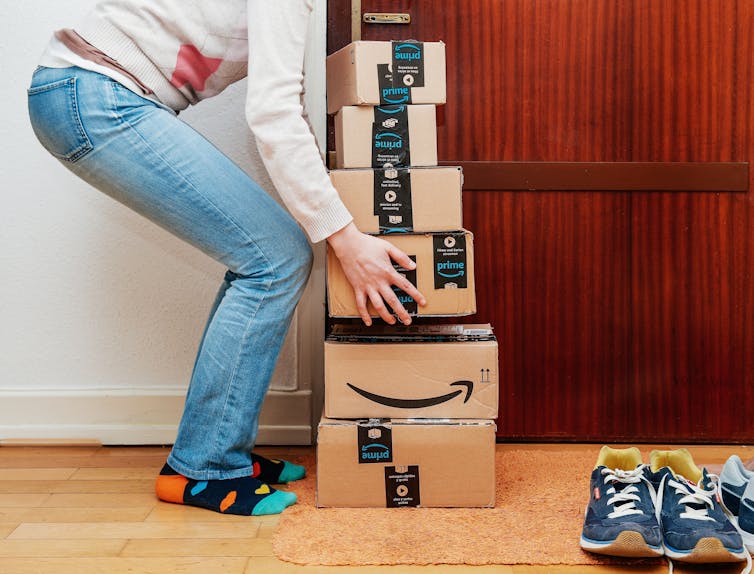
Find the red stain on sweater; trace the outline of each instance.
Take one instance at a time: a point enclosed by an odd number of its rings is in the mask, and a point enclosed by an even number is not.
[[[178,53],[175,69],[170,80],[171,84],[179,88],[188,84],[196,91],[200,91],[204,90],[206,81],[219,67],[223,59],[216,58],[212,58],[202,55],[196,47],[192,45],[182,45]]]

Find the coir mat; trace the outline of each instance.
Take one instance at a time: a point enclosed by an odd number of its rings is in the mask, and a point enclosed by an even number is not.
[[[494,564],[625,564],[627,560],[598,557],[581,550],[579,541],[589,489],[589,477],[599,450],[598,445],[557,448],[529,448],[498,445],[496,456],[496,507],[483,509],[440,509],[436,508],[364,509],[315,508],[315,462],[313,456],[303,457],[298,462],[307,465],[307,478],[290,486],[299,496],[298,503],[284,512],[273,538],[273,549],[278,559],[303,565]],[[464,488],[464,467],[462,459],[447,462],[458,470],[452,477],[459,489]]]

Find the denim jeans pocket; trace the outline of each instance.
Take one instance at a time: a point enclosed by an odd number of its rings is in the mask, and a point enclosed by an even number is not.
[[[28,90],[28,104],[31,123],[36,136],[44,147],[54,156],[64,161],[75,162],[87,154],[93,147],[81,121],[78,104],[76,77],[71,77],[40,85],[32,85]]]

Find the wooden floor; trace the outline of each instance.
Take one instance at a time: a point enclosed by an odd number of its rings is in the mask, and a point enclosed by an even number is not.
[[[167,449],[154,447],[102,447],[93,446],[0,446],[0,573],[109,574],[186,574],[311,574],[386,573],[399,574],[424,573],[449,574],[462,572],[512,574],[556,574],[638,572],[667,573],[667,566],[647,568],[629,567],[543,566],[486,566],[302,567],[279,561],[272,555],[271,538],[277,523],[277,517],[248,517],[226,516],[203,510],[158,502],[153,495],[153,479],[166,459]],[[734,451],[744,457],[754,456],[754,449],[740,447],[694,446],[695,459],[720,464]],[[262,454],[283,457],[311,451],[308,447],[260,448]],[[739,572],[740,568],[713,567],[705,572]],[[701,571],[676,567],[676,572]],[[499,445],[498,448],[512,449],[517,445]],[[553,445],[542,445],[544,449],[559,448]]]

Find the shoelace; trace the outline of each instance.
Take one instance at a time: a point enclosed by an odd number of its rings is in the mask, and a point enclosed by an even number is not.
[[[713,497],[719,497],[718,483],[716,483],[712,490],[704,489],[701,485],[701,481],[696,485],[690,483],[681,483],[675,480],[670,479],[667,484],[674,489],[677,495],[684,495],[679,499],[678,503],[685,506],[685,511],[680,514],[681,518],[706,521],[714,521],[714,518],[708,515],[708,510],[714,507]],[[707,475],[711,477],[715,475]]]
[[[627,484],[629,485],[618,491],[613,485],[605,492],[612,496],[607,500],[607,504],[614,506],[614,510],[607,515],[611,518],[621,517],[636,514],[643,514],[642,510],[636,507],[635,503],[640,501],[639,490],[635,485],[643,481],[648,482],[644,475],[644,465],[641,465],[635,469],[628,471],[620,469],[613,469],[603,468],[600,474],[605,475],[604,484],[612,483]]]
[[[679,515],[683,518],[706,521],[715,519],[708,515],[708,510],[714,507],[713,496],[722,504],[722,498],[719,478],[716,474],[707,473],[708,483],[713,488],[707,489],[702,486],[703,477],[695,486],[691,481],[682,483],[667,477],[671,475],[664,476],[660,486],[662,492],[663,483],[668,478],[668,485],[674,489],[676,494],[683,495],[677,503],[685,505],[685,511]],[[745,553],[746,565],[740,574],[750,574],[752,570],[752,559],[747,549]],[[667,558],[670,574],[674,571],[672,559]],[[688,506],[692,504],[703,508],[695,508]],[[658,507],[658,521],[660,510]]]

